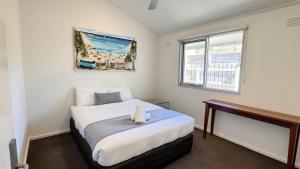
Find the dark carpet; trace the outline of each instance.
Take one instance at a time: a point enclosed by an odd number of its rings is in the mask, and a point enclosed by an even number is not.
[[[167,166],[165,169],[281,169],[285,168],[285,164],[235,144],[215,136],[208,135],[207,139],[203,140],[202,137],[202,131],[198,130],[195,130],[194,135],[194,144],[191,153],[188,154]],[[27,162],[30,166],[30,169],[88,169],[88,168],[71,134],[69,133],[29,142],[30,143],[28,158]]]

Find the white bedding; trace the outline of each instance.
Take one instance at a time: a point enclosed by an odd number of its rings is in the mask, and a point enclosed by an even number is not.
[[[182,115],[160,121],[147,125],[139,127],[115,134],[107,137],[98,142],[93,151],[93,159],[103,166],[111,166],[119,163],[144,153],[148,151],[185,136],[194,130],[194,119],[186,115]],[[161,107],[135,99],[122,102],[96,106],[71,107],[72,112],[71,115],[74,119],[76,128],[79,130],[80,134],[84,137],[84,128],[89,124],[98,121],[131,114],[135,109],[136,105],[140,104],[144,107],[146,111],[161,109]]]

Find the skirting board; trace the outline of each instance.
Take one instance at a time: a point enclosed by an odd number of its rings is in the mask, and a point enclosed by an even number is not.
[[[27,163],[27,160],[29,148],[30,139],[28,138],[26,142],[26,146],[25,151],[24,158],[22,162],[23,164]]]
[[[57,131],[53,132],[39,135],[35,136],[29,137],[29,141],[37,140],[40,139],[49,137],[62,134],[70,132],[70,129],[65,129],[67,130]]]
[[[264,155],[279,161],[285,163],[287,162],[287,158],[281,157],[273,154],[264,150],[250,145],[246,143],[241,141],[224,135],[224,134],[214,131],[214,135],[215,135],[219,137],[234,143],[242,146],[256,152]],[[204,130],[202,129],[204,128],[198,125],[195,125],[195,129],[196,128],[200,130]],[[300,163],[296,163],[295,166],[298,168],[300,168]],[[208,132],[210,132],[210,129],[207,129]]]
[[[28,136],[27,142],[24,159],[23,163],[26,163],[27,161],[29,149],[30,143],[30,141],[36,140],[49,137],[57,135],[64,134],[70,132],[70,129],[66,129],[66,130],[59,131],[43,134],[35,136],[29,137]]]

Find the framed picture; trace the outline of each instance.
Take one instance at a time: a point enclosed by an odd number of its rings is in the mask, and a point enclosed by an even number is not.
[[[137,42],[132,38],[112,35],[101,33],[91,30],[76,28],[74,28],[74,39],[75,61],[76,69],[82,69],[104,71],[135,71],[135,64],[137,53]]]

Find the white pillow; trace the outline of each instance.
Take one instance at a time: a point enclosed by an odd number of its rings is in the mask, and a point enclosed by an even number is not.
[[[76,105],[79,106],[84,106],[95,105],[95,93],[105,93],[107,92],[106,88],[95,88],[81,87],[77,87],[76,90]]]
[[[107,92],[120,92],[120,94],[122,101],[124,101],[132,99],[132,95],[130,87],[126,87],[122,88],[107,88]]]

